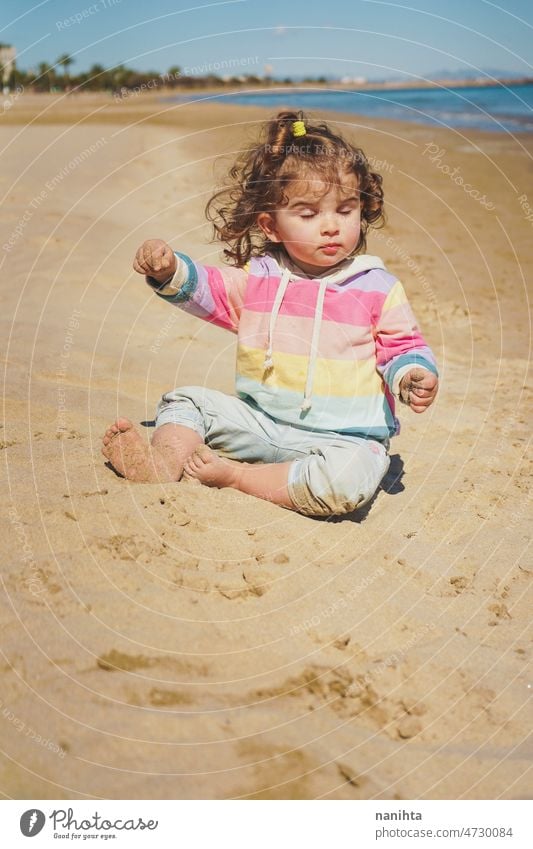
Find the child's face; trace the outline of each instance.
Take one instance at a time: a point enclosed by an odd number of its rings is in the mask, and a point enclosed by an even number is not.
[[[290,257],[303,271],[312,274],[320,274],[325,270],[338,264],[352,253],[359,241],[361,226],[361,203],[356,174],[342,179],[342,184],[330,186],[317,177],[291,183],[286,190],[288,203],[273,213],[261,213],[257,220],[265,235],[273,242],[282,243]]]

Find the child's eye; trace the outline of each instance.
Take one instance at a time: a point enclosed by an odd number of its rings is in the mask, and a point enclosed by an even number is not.
[[[303,212],[299,215],[303,218],[310,218],[314,217],[315,213],[312,210],[308,210]]]
[[[353,210],[352,208],[348,208],[346,209],[342,209],[339,211],[341,215],[349,215]]]

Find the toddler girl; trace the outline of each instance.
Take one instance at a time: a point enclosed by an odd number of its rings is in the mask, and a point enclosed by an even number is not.
[[[371,500],[389,466],[389,439],[401,430],[395,414],[395,399],[400,399],[418,413],[424,412],[436,396],[438,380],[434,356],[422,337],[401,283],[386,270],[380,258],[364,254],[368,227],[383,224],[383,196],[381,176],[371,170],[363,152],[323,125],[310,123],[302,113],[283,112],[265,126],[263,140],[241,155],[230,171],[227,185],[209,200],[206,212],[231,264],[221,268],[201,264],[157,239],[147,240],[138,250],[133,265],[162,300],[237,334],[236,398],[202,386],[184,386],[164,394],[157,408],[155,433],[149,446],[126,418],[115,421],[103,437],[103,453],[118,473],[135,482],[195,480],[209,486],[231,487],[309,516],[347,514]]]

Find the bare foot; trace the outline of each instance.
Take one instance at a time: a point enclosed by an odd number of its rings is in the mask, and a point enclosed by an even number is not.
[[[103,443],[102,452],[119,474],[132,481],[143,483],[168,482],[176,479],[167,467],[161,454],[152,448],[143,438],[128,418],[120,418],[108,427],[102,441]]]
[[[226,487],[239,488],[242,467],[247,464],[232,460],[222,458],[206,445],[200,445],[184,463],[183,479],[196,480],[207,486],[221,488]]]

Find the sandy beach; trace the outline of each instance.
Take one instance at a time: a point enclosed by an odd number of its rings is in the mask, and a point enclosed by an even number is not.
[[[3,465],[0,736],[0,785],[5,798],[68,799],[486,799],[531,797],[532,643],[531,467],[527,452],[531,429],[531,333],[529,292],[533,271],[533,137],[457,131],[316,112],[362,146],[384,178],[388,225],[370,236],[369,246],[401,280],[439,364],[441,383],[437,402],[422,416],[401,407],[402,433],[391,442],[391,468],[370,508],[332,522],[308,518],[240,493],[186,484],[136,485],[119,478],[106,465],[99,446],[105,427],[120,413],[138,423],[149,438],[159,396],[175,386],[201,384],[232,393],[236,338],[163,303],[131,268],[135,250],[144,239],[157,236],[203,263],[221,263],[220,246],[211,243],[203,207],[234,153],[253,140],[269,110],[216,103],[172,104],[150,95],[115,100],[107,95],[40,96],[23,93],[1,118],[0,241],[4,391],[1,443]]]

